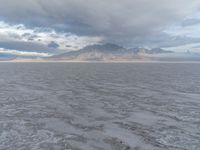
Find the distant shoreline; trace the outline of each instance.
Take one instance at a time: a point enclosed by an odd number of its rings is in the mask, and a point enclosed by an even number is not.
[[[130,61],[54,61],[38,60],[11,60],[9,61],[0,61],[0,63],[96,63],[100,64],[103,63],[101,64],[108,63],[114,63],[112,64],[119,63],[123,63],[121,64],[126,63],[198,63],[196,64],[200,63],[200,61],[189,61],[191,60],[185,61],[178,60],[176,61],[169,61],[153,60],[140,60],[136,61],[138,60]]]

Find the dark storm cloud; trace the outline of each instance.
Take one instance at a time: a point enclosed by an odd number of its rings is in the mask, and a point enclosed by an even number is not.
[[[130,40],[138,37],[142,37],[155,32],[158,32],[164,27],[175,20],[178,20],[197,9],[197,7],[200,3],[199,1],[195,0],[192,1],[188,0],[175,0],[171,1],[167,0],[58,0],[0,0],[1,3],[0,8],[0,13],[1,17],[10,22],[17,23],[23,23],[32,26],[38,26],[53,27],[57,29],[62,31],[66,31],[78,34],[91,35],[100,35],[104,36],[109,40],[116,39],[123,40],[124,36]]]

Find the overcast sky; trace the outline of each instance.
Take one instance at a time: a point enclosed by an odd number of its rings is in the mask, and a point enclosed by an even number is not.
[[[192,51],[200,52],[200,0],[0,0],[0,53],[12,54],[25,56],[29,55],[38,56],[48,56],[72,50],[76,50],[90,44],[110,42],[127,47],[150,47],[148,48],[158,47],[167,48],[179,51],[185,51],[189,49]]]

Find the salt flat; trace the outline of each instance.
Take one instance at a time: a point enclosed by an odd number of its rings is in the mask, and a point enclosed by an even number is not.
[[[200,73],[199,64],[175,63],[138,63],[132,64],[108,63],[84,63],[0,63],[0,149],[13,150],[49,150],[136,150],[200,150]]]

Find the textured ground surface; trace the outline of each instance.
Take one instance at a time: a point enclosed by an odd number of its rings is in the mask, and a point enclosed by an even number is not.
[[[199,64],[68,64],[62,63],[58,64],[50,63],[0,63],[0,149],[3,150],[92,150],[200,150],[200,69]]]

